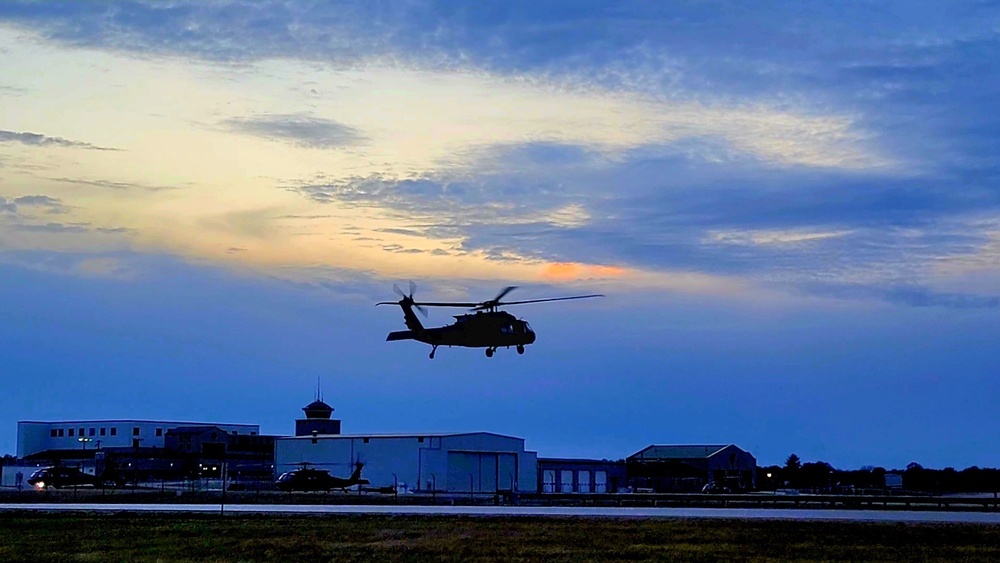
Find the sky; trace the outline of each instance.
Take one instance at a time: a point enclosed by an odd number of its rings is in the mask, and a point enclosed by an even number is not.
[[[734,443],[754,453],[761,465],[782,464],[789,454],[847,469],[863,466],[1000,467],[1000,111],[1000,2],[622,1],[139,1],[10,1],[0,3],[0,385],[0,452],[15,452],[16,421],[128,418],[260,424],[264,433],[289,434],[319,382],[347,432],[487,431],[518,436],[543,457],[623,458],[650,444]],[[510,307],[539,334],[523,356],[507,350],[440,349],[432,362],[419,342],[384,342],[386,333],[404,328],[399,309],[372,306],[413,280],[417,299],[481,301],[514,284],[513,300],[602,292],[604,299]],[[444,325],[456,311],[434,309],[425,324]]]

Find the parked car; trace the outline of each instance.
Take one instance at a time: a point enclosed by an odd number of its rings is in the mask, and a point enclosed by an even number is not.
[[[709,482],[702,488],[701,492],[705,494],[722,494],[731,492],[729,488],[719,483]]]

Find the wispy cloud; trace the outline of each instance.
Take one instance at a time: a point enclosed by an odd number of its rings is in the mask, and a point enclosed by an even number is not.
[[[361,143],[367,139],[357,130],[332,120],[304,115],[259,115],[250,117],[226,119],[222,124],[229,129],[238,132],[289,143],[300,147],[324,149],[336,148]]]
[[[148,185],[136,182],[125,182],[105,180],[93,180],[78,178],[72,178],[61,177],[47,179],[57,182],[102,188],[112,190],[127,191],[138,190],[136,191],[156,192],[179,189],[177,187]]]
[[[84,142],[70,140],[59,137],[53,137],[31,132],[17,132],[4,130],[0,130],[0,143],[19,143],[30,146],[76,148],[103,151],[118,151],[119,149],[98,146]]]
[[[13,198],[0,197],[0,212],[15,213],[19,213],[19,207],[43,208],[48,214],[59,214],[68,212],[69,208],[63,204],[60,199],[45,195],[29,195]]]
[[[747,245],[784,245],[808,243],[848,235],[852,231],[818,231],[796,230],[751,230],[747,231],[719,231],[709,232],[705,242],[713,243]]]
[[[6,198],[0,196],[0,212],[7,213],[17,213],[17,204],[13,200],[9,200]]]
[[[45,195],[29,195],[15,198],[13,201],[15,205],[30,207],[36,207],[45,209],[48,213],[55,214],[67,213],[69,209],[60,199]]]
[[[16,224],[12,226],[16,230],[28,232],[47,233],[54,233],[58,234],[67,233],[85,233],[91,230],[87,223],[62,223],[50,222],[42,224]]]

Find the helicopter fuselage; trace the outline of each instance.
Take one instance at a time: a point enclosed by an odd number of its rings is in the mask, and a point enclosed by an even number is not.
[[[528,345],[535,342],[536,336],[526,321],[516,319],[513,315],[503,312],[480,312],[475,314],[455,315],[456,323],[446,326],[394,332],[389,334],[387,341],[405,340],[410,339],[434,346],[455,346],[475,348],[493,348]]]
[[[398,302],[382,301],[375,305],[398,305],[403,311],[405,324],[408,330],[391,332],[387,335],[386,341],[414,340],[433,346],[429,356],[432,360],[439,346],[456,346],[474,348],[486,348],[486,357],[492,357],[498,348],[515,347],[518,354],[523,354],[526,346],[534,343],[536,339],[535,333],[527,322],[499,309],[503,306],[603,297],[599,294],[512,301],[501,300],[517,286],[507,286],[493,299],[479,303],[459,302],[416,302],[412,296],[416,286],[410,282],[410,294],[406,294],[397,286],[392,287],[401,298]],[[454,324],[438,327],[424,327],[414,312],[415,308],[426,315],[425,307],[470,307],[475,313],[456,315]]]
[[[426,328],[411,323],[408,317],[413,314],[411,309],[408,315],[404,305],[404,317],[410,330],[393,332],[387,336],[387,341],[414,340],[430,345],[435,349],[439,346],[452,346],[487,349],[487,356],[491,357],[496,349],[503,347],[516,347],[519,353],[524,353],[524,347],[535,342],[537,336],[526,321],[517,319],[512,315],[503,311],[487,312],[478,312],[473,314],[455,315],[456,322],[448,326]]]

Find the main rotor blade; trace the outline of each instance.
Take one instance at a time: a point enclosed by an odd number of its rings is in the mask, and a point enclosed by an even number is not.
[[[519,286],[507,286],[492,300],[486,303],[497,303],[505,296],[510,292],[517,288]]]
[[[496,306],[503,306],[536,303],[556,301],[560,301],[582,299],[601,297],[605,296],[602,294],[592,294],[590,295],[586,295],[566,297],[551,298],[506,302],[496,303]]]
[[[401,297],[406,297],[406,294],[400,289],[398,285],[394,283],[393,285],[393,289],[395,293]]]
[[[410,291],[409,296],[412,298],[415,292],[416,288],[416,284],[411,280],[409,282],[409,287]]]
[[[427,307],[472,307],[480,305],[480,303],[452,302],[414,302],[414,305],[417,305]]]
[[[428,315],[427,309],[419,304],[415,304],[415,308],[426,318]]]

